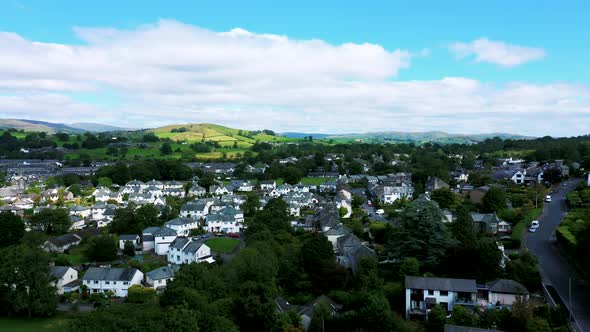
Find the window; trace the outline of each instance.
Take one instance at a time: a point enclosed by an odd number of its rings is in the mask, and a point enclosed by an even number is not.
[[[440,296],[448,296],[448,291],[440,291]]]
[[[105,281],[105,284],[108,285],[111,283],[109,281]]]
[[[127,285],[130,283],[126,281],[125,282],[124,280],[123,285]]]
[[[100,281],[94,280],[94,284],[98,284],[99,282]]]
[[[433,296],[434,294],[434,290],[428,290],[428,294],[429,296]]]

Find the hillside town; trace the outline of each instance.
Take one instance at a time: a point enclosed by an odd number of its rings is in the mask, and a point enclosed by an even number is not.
[[[456,168],[419,177],[409,171],[412,155],[395,153],[386,169],[399,171],[383,172],[384,157],[379,155],[350,158],[340,153],[281,157],[268,162],[186,162],[173,165],[184,170],[182,179],[133,179],[123,182],[116,177],[119,171],[142,166],[132,163],[97,161],[86,167],[72,167],[59,160],[0,160],[0,170],[5,176],[5,186],[0,189],[2,217],[15,216],[24,223],[25,234],[19,242],[39,249],[48,254],[50,264],[48,280],[54,288],[59,310],[93,310],[106,305],[115,306],[122,302],[146,303],[157,297],[167,298],[176,276],[185,273],[188,265],[221,266],[240,261],[257,241],[278,241],[287,234],[301,238],[314,255],[326,255],[328,261],[302,257],[324,267],[304,265],[300,273],[310,275],[313,291],[281,286],[272,301],[274,315],[294,315],[295,326],[305,331],[318,329],[318,314],[334,317],[333,328],[344,322],[353,305],[334,289],[383,287],[383,282],[398,289],[386,298],[393,310],[410,324],[421,321],[428,330],[449,330],[466,323],[455,316],[484,319],[488,312],[510,312],[512,307],[548,305],[549,310],[560,310],[563,299],[557,298],[542,280],[536,261],[525,248],[524,241],[535,232],[545,204],[551,203],[551,195],[575,175],[583,174],[582,164],[553,160],[544,162],[507,158],[483,159],[477,156],[467,166],[462,155],[450,154],[445,158],[458,161]],[[319,165],[294,178],[269,175],[276,168],[289,172],[302,172],[307,159]],[[461,259],[472,259],[472,267],[460,266]]]

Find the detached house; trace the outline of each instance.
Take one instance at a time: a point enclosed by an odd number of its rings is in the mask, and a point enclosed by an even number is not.
[[[429,311],[434,305],[438,305],[448,312],[452,312],[455,305],[460,305],[473,308],[477,303],[477,286],[475,280],[467,279],[441,278],[406,276],[405,279],[406,304],[406,319],[425,319]]]
[[[54,284],[57,289],[57,294],[61,295],[67,292],[75,291],[79,288],[78,271],[70,267],[66,266],[53,266],[50,271],[50,275],[54,280]]]
[[[145,274],[146,279],[146,283],[151,287],[159,291],[165,289],[168,283],[174,279],[174,275],[178,272],[179,268],[176,264],[171,266],[166,266],[160,267]]]
[[[205,262],[212,263],[215,261],[211,256],[211,249],[204,243],[206,239],[197,237],[194,238],[178,237],[170,244],[170,248],[168,254],[168,263],[173,264],[189,264],[195,262]]]
[[[116,297],[126,297],[128,293],[128,288],[134,285],[140,285],[144,277],[142,272],[134,268],[113,268],[91,267],[87,271],[82,280],[83,285],[85,285],[90,293],[103,293],[111,290]]]
[[[502,221],[495,213],[487,214],[472,212],[470,215],[473,223],[474,229],[478,232],[488,232],[494,234],[498,233],[500,225]],[[503,225],[501,225],[503,232],[507,226],[505,222]]]

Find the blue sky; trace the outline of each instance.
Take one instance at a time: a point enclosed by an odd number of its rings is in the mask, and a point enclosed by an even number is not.
[[[414,1],[410,2],[388,1],[345,2],[341,1],[298,1],[286,6],[269,1],[101,1],[81,6],[79,1],[0,1],[0,30],[22,39],[22,43],[10,38],[0,45],[14,51],[14,57],[0,60],[0,74],[5,63],[7,82],[0,82],[0,97],[11,97],[12,108],[0,108],[0,116],[65,121],[76,115],[111,124],[147,126],[179,122],[206,121],[253,129],[259,126],[280,130],[338,132],[380,130],[443,130],[451,132],[508,132],[561,135],[589,133],[590,127],[579,122],[588,118],[590,66],[588,66],[590,25],[588,18],[590,3],[581,1]],[[207,59],[172,59],[166,64],[166,54],[161,54],[156,63],[137,60],[148,67],[135,67],[135,52],[153,52],[145,38],[151,38],[154,47],[166,39],[165,33],[183,37],[168,46],[180,54],[193,45],[203,43],[200,52],[231,43],[237,52],[253,53],[251,60],[231,59],[219,64]],[[128,62],[100,70],[101,75],[115,69],[127,68],[95,81],[90,72],[76,77],[59,72],[90,70],[52,61],[66,56],[69,52],[43,57],[44,48],[33,50],[39,43],[83,51],[71,59],[91,64],[95,54],[129,52]],[[313,43],[307,43],[299,56],[298,42],[318,40],[329,46],[327,58],[343,64],[319,75],[310,65],[298,71],[262,66],[291,55],[295,61],[322,63]],[[9,63],[20,54],[30,61],[48,61],[46,66],[56,68],[55,72],[39,74],[29,71],[7,70],[25,65]],[[265,54],[273,49],[264,35],[287,37],[290,46],[266,58]],[[174,91],[175,85],[165,86],[162,82],[178,77],[183,76],[177,84],[200,82],[183,92]],[[502,123],[507,116],[523,119],[551,119],[552,125],[538,120],[518,125]],[[143,80],[120,85],[113,82],[146,73],[146,68],[151,71]],[[225,73],[210,80],[202,78],[210,65]],[[221,34],[238,27],[252,35],[229,36]],[[116,43],[108,38],[96,42],[95,37],[114,30]],[[289,75],[308,74],[309,82],[300,77],[294,86]],[[162,67],[191,68],[184,71],[163,72]],[[358,50],[340,49],[343,44],[358,45]],[[101,28],[80,33],[75,28]],[[317,85],[312,93],[301,87]],[[145,37],[140,32],[147,29],[154,33]],[[383,52],[364,46],[368,44],[382,48]],[[201,98],[189,98],[188,94],[198,94]],[[358,113],[366,114],[359,124]],[[216,98],[211,97],[211,91],[219,92]],[[239,77],[232,74],[232,70],[240,71]],[[561,126],[555,126],[555,121],[564,121]],[[262,76],[264,80],[251,84]],[[39,103],[47,105],[45,112]]]

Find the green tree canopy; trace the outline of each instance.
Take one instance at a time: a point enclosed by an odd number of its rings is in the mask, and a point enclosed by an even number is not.
[[[0,213],[0,247],[6,247],[12,245],[19,244],[25,233],[25,228],[24,223],[20,217],[16,215],[9,211],[4,211]]]
[[[58,235],[66,233],[71,228],[72,222],[68,210],[60,208],[50,209],[52,208],[46,208],[33,215],[30,222],[33,228],[43,231],[50,235]]]
[[[486,212],[497,212],[502,210],[506,208],[506,197],[504,192],[501,188],[493,187],[488,190],[488,192],[482,197],[482,209]]]

